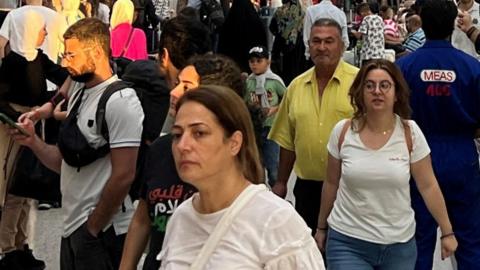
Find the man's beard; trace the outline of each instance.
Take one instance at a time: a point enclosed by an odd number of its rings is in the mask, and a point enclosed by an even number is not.
[[[71,79],[77,82],[84,83],[85,83],[93,79],[94,75],[94,72],[90,71],[88,72],[86,72],[79,75],[70,75]]]
[[[86,71],[78,75],[69,74],[74,81],[82,83],[86,83],[93,79],[93,78],[95,74],[96,66],[92,58],[88,56],[87,55]]]

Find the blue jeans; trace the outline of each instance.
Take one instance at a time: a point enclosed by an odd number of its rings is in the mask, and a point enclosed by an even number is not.
[[[417,251],[414,237],[405,243],[397,243],[388,245],[372,243],[344,235],[330,228],[328,232],[326,251],[326,259],[329,270],[413,270],[415,267],[415,263],[417,255]]]
[[[272,187],[275,183],[277,179],[278,172],[279,156],[279,145],[274,141],[267,138],[270,131],[271,127],[263,127],[262,132],[262,148],[261,146],[263,160],[263,164],[267,171],[268,180],[268,184]]]

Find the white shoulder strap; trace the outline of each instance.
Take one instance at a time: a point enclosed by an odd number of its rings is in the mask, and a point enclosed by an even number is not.
[[[202,270],[220,241],[230,227],[231,224],[236,216],[251,199],[259,192],[267,189],[265,185],[261,184],[259,185],[251,185],[244,190],[237,198],[228,209],[226,213],[222,217],[217,225],[206,241],[201,250],[191,265],[190,270]]]

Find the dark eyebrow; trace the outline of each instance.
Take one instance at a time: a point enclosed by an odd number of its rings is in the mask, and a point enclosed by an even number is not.
[[[195,122],[190,124],[189,123],[188,127],[193,127],[200,126],[204,125],[202,126],[207,126],[207,127],[209,126],[202,122]],[[174,124],[172,128],[183,129],[182,127],[176,124]]]

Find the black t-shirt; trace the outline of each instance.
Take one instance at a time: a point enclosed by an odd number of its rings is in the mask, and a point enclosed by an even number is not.
[[[177,173],[171,148],[172,142],[172,135],[167,135],[156,139],[150,146],[146,157],[144,169],[142,170],[141,179],[144,184],[141,190],[141,197],[146,201],[151,222],[151,233],[150,248],[144,263],[144,270],[158,269],[160,265],[156,258],[161,249],[165,234],[166,227],[168,220],[179,205],[193,195],[197,190],[191,185],[182,181]]]
[[[31,107],[41,105],[48,101],[47,94],[47,89],[46,78],[60,87],[68,76],[68,71],[64,68],[54,63],[44,54],[42,50],[38,49],[38,54],[34,60],[29,61],[23,56],[11,51],[3,59],[0,68],[0,111],[4,113],[13,119],[16,119],[22,114],[11,107],[10,103],[20,104],[19,105]]]

